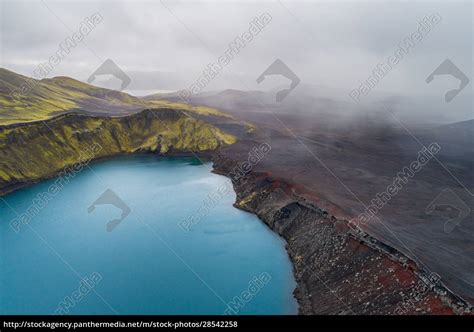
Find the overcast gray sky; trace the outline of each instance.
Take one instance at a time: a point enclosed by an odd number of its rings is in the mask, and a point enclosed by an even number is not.
[[[400,94],[444,94],[448,87],[458,84],[454,78],[437,79],[430,84],[425,83],[426,78],[444,59],[449,59],[472,80],[473,52],[472,1],[424,1],[415,3],[392,1],[309,2],[293,1],[251,2],[127,1],[15,1],[1,0],[1,55],[0,66],[31,77],[38,64],[46,62],[57,50],[60,43],[80,27],[81,21],[95,13],[100,13],[103,19],[47,76],[67,75],[84,81],[103,61],[110,58],[133,79],[127,90],[138,95],[160,90],[174,90],[188,87],[201,75],[204,68],[223,54],[233,40],[249,29],[250,22],[264,13],[270,14],[272,19],[232,60],[218,76],[207,86],[205,90],[238,89],[268,89],[286,82],[283,77],[271,77],[258,85],[255,80],[276,58],[282,59],[300,78],[302,83],[336,87],[348,93],[366,80],[376,65],[385,61],[393,54],[405,37],[418,30],[420,21],[431,14],[438,13],[442,18],[372,90]],[[472,94],[472,83],[461,93]],[[110,80],[106,82],[96,81],[95,84],[120,84]]]

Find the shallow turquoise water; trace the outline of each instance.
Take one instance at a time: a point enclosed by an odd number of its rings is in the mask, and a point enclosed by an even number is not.
[[[210,173],[210,164],[201,164],[192,158],[158,158],[151,156],[136,156],[116,159],[92,164],[78,173],[58,191],[38,199],[56,180],[49,180],[6,196],[0,202],[0,314],[217,314],[231,311],[240,314],[296,314],[297,306],[292,294],[295,284],[283,242],[253,215],[234,208],[235,195],[227,178]],[[113,205],[98,205],[89,214],[88,207],[109,188],[130,208],[130,213],[110,232],[106,231],[107,221],[121,217],[121,210]],[[18,228],[18,218],[33,206],[29,213],[30,219],[23,219]],[[214,199],[206,211],[202,207],[210,194]],[[187,232],[178,225],[188,219]],[[189,217],[197,215],[198,210],[202,215],[189,223]],[[43,208],[39,202],[49,201]]]

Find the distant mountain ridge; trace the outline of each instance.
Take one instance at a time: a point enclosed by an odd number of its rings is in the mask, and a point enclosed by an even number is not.
[[[61,76],[38,80],[21,75],[0,67],[0,126],[18,123],[45,120],[55,116],[73,111],[93,115],[100,115],[117,116],[130,114],[149,108],[162,108],[171,107],[206,115],[229,116],[214,109],[207,107],[190,106],[185,104],[170,102],[159,96],[144,99],[132,96],[126,93],[94,86],[69,77]]]

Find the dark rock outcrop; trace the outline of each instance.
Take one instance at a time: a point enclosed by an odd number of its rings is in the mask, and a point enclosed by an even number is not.
[[[255,214],[266,224],[287,241],[287,249],[294,266],[294,271],[298,286],[294,293],[299,303],[301,314],[360,314],[364,315],[427,314],[471,314],[472,306],[445,287],[437,275],[425,272],[413,261],[395,249],[386,245],[344,220],[337,219],[326,211],[297,196],[290,185],[273,178],[266,173],[250,172],[233,183],[237,196],[235,207]],[[214,157],[215,172],[229,176],[236,163],[227,156],[220,154]]]

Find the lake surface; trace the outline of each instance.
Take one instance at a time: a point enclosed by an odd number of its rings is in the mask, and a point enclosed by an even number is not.
[[[297,314],[297,305],[292,293],[295,286],[291,265],[284,247],[284,242],[253,215],[234,208],[235,195],[227,178],[210,173],[211,163],[202,164],[193,158],[158,158],[151,155],[119,158],[89,165],[76,173],[67,181],[59,183],[57,179],[48,180],[3,197],[0,204],[0,314],[221,314],[225,313],[250,314]]]

